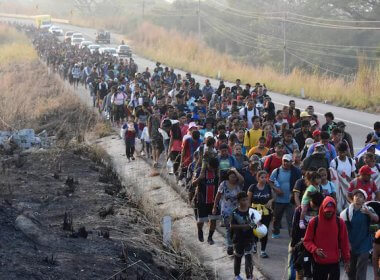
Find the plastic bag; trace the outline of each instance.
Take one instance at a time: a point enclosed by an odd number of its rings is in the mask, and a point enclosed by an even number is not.
[[[169,158],[166,165],[167,165],[167,169],[169,173],[170,174],[174,174],[173,167],[173,163],[170,158]]]

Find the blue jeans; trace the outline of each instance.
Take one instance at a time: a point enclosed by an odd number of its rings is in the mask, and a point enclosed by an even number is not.
[[[231,237],[230,219],[231,216],[230,215],[222,214],[223,222],[225,226],[226,230],[226,243],[227,247],[232,247],[233,245]]]

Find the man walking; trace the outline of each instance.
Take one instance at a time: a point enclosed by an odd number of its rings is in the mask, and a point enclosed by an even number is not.
[[[273,190],[276,194],[276,197],[274,207],[274,212],[273,231],[272,238],[280,238],[280,227],[282,218],[284,213],[285,213],[288,226],[288,232],[290,237],[293,212],[293,207],[290,202],[291,196],[292,191],[296,181],[301,178],[301,171],[297,168],[292,165],[292,156],[289,154],[285,154],[282,159],[282,165],[278,168],[273,171],[270,177],[269,182]]]
[[[367,193],[361,189],[357,189],[353,191],[353,203],[347,208],[341,212],[340,217],[345,221],[348,232],[349,239],[351,247],[351,252],[350,267],[348,273],[349,280],[366,280],[367,265],[370,251],[372,247],[371,240],[371,236],[369,230],[370,224],[371,222],[378,223],[378,217],[372,208],[365,206],[364,204],[367,199]]]
[[[308,252],[312,253],[315,264],[313,270],[313,280],[339,280],[340,276],[340,269],[339,265],[340,257],[341,255],[344,262],[345,271],[348,272],[350,256],[348,235],[346,226],[343,220],[336,216],[336,203],[334,199],[328,196],[323,201],[319,211],[319,215],[311,219],[308,225],[303,244]]]

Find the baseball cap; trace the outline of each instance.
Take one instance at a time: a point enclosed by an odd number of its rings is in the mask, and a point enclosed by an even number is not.
[[[198,130],[198,127],[196,123],[194,122],[190,122],[189,126],[188,130],[189,128],[189,130],[193,128],[197,128]]]
[[[326,206],[324,207],[323,211],[326,212],[335,212],[335,206],[333,202],[328,202]]]
[[[337,124],[337,127],[346,127],[346,124],[342,121],[338,121],[340,122],[337,122],[336,126]]]
[[[360,193],[363,195],[366,200],[367,200],[368,195],[367,194],[363,189],[355,189],[352,194],[354,195]]]
[[[303,112],[302,111],[300,115],[301,119],[303,117],[310,117],[310,114],[308,112],[304,111]]]
[[[315,130],[312,134],[313,138],[314,137],[321,135],[321,131],[319,130]]]
[[[204,136],[205,140],[206,139],[210,137],[214,137],[212,132],[206,132]]]
[[[373,172],[371,168],[367,165],[362,166],[359,170],[359,174],[362,175],[371,175],[375,173],[376,172]]]
[[[305,146],[309,147],[314,143],[314,139],[310,138],[307,138],[305,141]]]
[[[289,154],[285,154],[284,156],[283,154],[282,160],[291,161],[293,160],[292,156]]]

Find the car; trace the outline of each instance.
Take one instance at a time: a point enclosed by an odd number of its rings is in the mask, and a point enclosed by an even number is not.
[[[71,37],[71,40],[80,38],[80,40],[81,38],[83,42],[84,41],[84,37],[83,37],[82,33],[73,33]]]
[[[119,45],[117,49],[117,54],[118,52],[119,57],[132,57],[132,52],[129,46],[127,45]]]
[[[79,46],[82,42],[84,39],[82,38],[75,38],[71,39],[71,45],[74,46]]]
[[[89,49],[92,54],[100,49],[100,45],[94,44],[87,46],[88,50]]]
[[[99,51],[100,54],[111,55],[115,57],[117,57],[118,56],[116,48],[110,48],[106,47],[104,48],[100,48]]]
[[[64,40],[67,41],[71,41],[71,39],[72,35],[76,32],[72,31],[68,31],[65,33]]]
[[[63,31],[60,27],[56,26],[52,26],[49,28],[49,32],[57,36],[62,36],[64,35]]]
[[[88,47],[88,46],[93,44],[92,43],[91,41],[82,41],[79,46],[80,50],[81,49]]]
[[[100,43],[109,44],[111,43],[111,39],[110,32],[102,30],[98,30],[100,31],[97,31],[96,36],[95,43],[99,44]]]

